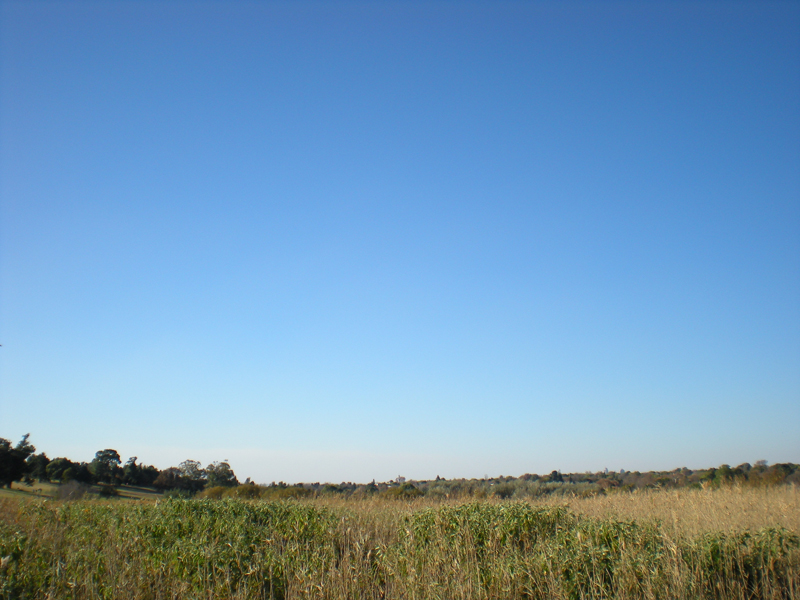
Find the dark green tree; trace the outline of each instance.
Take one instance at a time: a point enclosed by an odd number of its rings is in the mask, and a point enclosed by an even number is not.
[[[35,452],[35,447],[28,442],[29,434],[25,434],[18,444],[12,447],[11,442],[0,437],[0,487],[11,487],[12,482],[22,480],[26,474],[28,465],[26,463],[27,458]]]
[[[196,492],[202,490],[205,486],[207,481],[205,472],[201,467],[199,461],[187,460],[180,464],[178,468],[183,480],[183,485],[182,489],[192,492]]]
[[[64,482],[69,481],[64,476],[67,471],[70,470],[73,464],[69,459],[62,457],[57,457],[49,462],[46,468],[46,476],[49,481],[60,482]]]
[[[186,460],[177,467],[171,467],[160,472],[153,482],[152,485],[158,489],[165,491],[170,490],[181,490],[191,495],[201,490],[205,487],[207,481],[205,472],[200,466],[198,461],[190,460]]]
[[[175,489],[182,489],[183,485],[183,478],[180,469],[173,467],[169,467],[159,473],[158,477],[154,480],[153,485],[156,489],[163,491]]]
[[[141,470],[139,466],[136,462],[138,457],[134,457],[130,457],[123,467],[122,482],[128,485],[141,485]]]
[[[49,481],[46,471],[47,467],[50,462],[50,460],[44,452],[39,454],[33,454],[28,457],[26,461],[27,465],[28,475],[32,478],[36,479],[41,482]]]
[[[234,487],[239,485],[238,480],[228,462],[225,461],[221,462],[214,462],[206,467],[207,487],[213,487],[221,486],[226,487]]]
[[[154,482],[158,477],[160,472],[157,468],[151,465],[141,465],[136,462],[138,459],[134,456],[127,461],[122,470],[121,480],[125,485],[142,486],[152,486]]]
[[[157,477],[159,476],[160,472],[155,466],[149,465],[145,465],[140,467],[139,472],[139,486],[152,486]]]
[[[63,483],[73,481],[86,484],[90,484],[94,483],[94,476],[90,468],[90,464],[84,462],[76,463],[69,461],[69,466],[63,472],[60,481]]]
[[[118,452],[112,449],[106,449],[97,452],[94,459],[89,466],[91,472],[96,482],[111,484],[117,483],[122,474],[121,463],[121,459]]]

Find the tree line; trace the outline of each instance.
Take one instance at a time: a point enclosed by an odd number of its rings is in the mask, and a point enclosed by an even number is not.
[[[789,463],[768,464],[764,461],[732,467],[728,465],[697,470],[682,468],[669,471],[610,471],[561,474],[557,469],[546,475],[526,474],[518,477],[508,476],[463,479],[405,480],[402,476],[388,482],[360,484],[350,482],[334,483],[299,483],[291,485],[282,482],[256,486],[248,480],[241,486],[228,461],[214,462],[203,468],[200,462],[188,459],[178,465],[161,470],[151,465],[139,464],[137,457],[130,457],[123,465],[119,453],[113,449],[99,450],[91,462],[74,462],[64,457],[49,459],[44,452],[38,454],[26,435],[15,445],[0,437],[0,486],[10,487],[13,482],[22,481],[31,484],[35,481],[60,483],[75,482],[102,486],[101,490],[112,491],[115,486],[124,485],[150,488],[175,495],[202,495],[213,498],[230,497],[273,499],[314,496],[358,497],[379,494],[388,498],[409,499],[423,496],[431,498],[500,498],[531,499],[548,495],[589,495],[649,489],[702,488],[736,485],[747,486],[800,485],[800,465]]]
[[[66,483],[72,481],[89,485],[117,486],[122,485],[154,488],[161,491],[179,490],[191,495],[207,487],[232,487],[240,484],[228,461],[214,462],[203,469],[199,461],[187,460],[175,467],[160,470],[154,466],[139,464],[136,456],[131,457],[123,464],[119,453],[113,449],[104,449],[97,452],[91,462],[75,462],[65,457],[50,458],[44,453],[36,453],[36,449],[29,441],[28,433],[15,445],[5,438],[0,438],[0,487],[11,487],[13,482],[23,482],[31,484],[35,481],[43,482]]]

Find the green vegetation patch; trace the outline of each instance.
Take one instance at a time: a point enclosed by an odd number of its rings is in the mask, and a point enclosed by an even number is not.
[[[261,597],[265,590],[273,597],[284,597],[288,561],[318,565],[332,561],[333,553],[328,544],[333,517],[326,511],[306,505],[282,503],[248,503],[235,501],[171,500],[148,505],[89,502],[64,503],[59,506],[29,502],[21,505],[18,528],[7,525],[0,532],[0,553],[11,556],[1,579],[0,595],[4,598],[33,597],[115,598],[122,597],[150,598],[173,597]]]

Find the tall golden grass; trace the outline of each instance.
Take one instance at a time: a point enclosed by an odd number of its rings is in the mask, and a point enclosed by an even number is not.
[[[725,599],[800,599],[800,495],[794,486],[766,489],[683,490],[612,494],[590,498],[561,498],[534,503],[502,501],[448,502],[321,498],[275,502],[231,500],[174,500],[146,503],[95,500],[70,502],[3,500],[0,505],[0,598],[148,599],[185,598],[315,598],[337,600],[361,598],[435,599],[670,599],[721,598]]]
[[[795,532],[800,532],[800,486],[785,486],[756,488],[736,486],[704,489],[648,490],[583,497],[562,497],[542,500],[541,504],[566,506],[577,513],[596,518],[609,518],[644,520],[659,519],[671,535],[695,536],[710,531],[729,532],[743,530],[755,530],[768,527],[782,527]]]

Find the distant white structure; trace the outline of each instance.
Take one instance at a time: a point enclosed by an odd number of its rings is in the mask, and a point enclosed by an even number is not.
[[[405,482],[406,481],[405,477],[398,476],[397,479],[397,483],[401,484]]]

